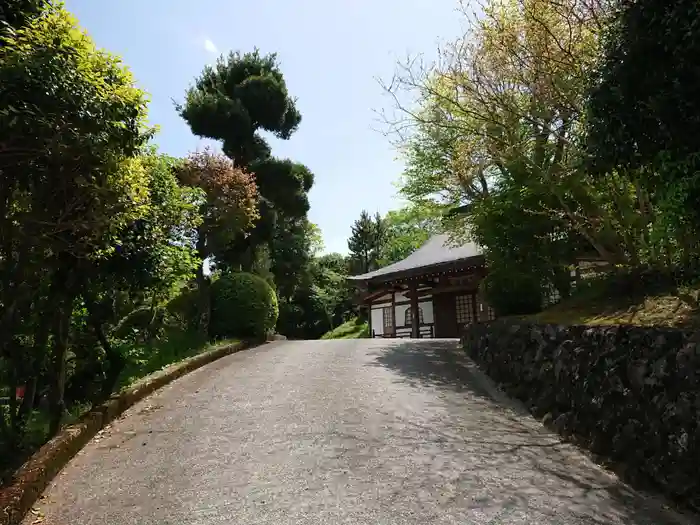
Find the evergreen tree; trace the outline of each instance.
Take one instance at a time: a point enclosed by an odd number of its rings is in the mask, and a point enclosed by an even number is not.
[[[377,269],[379,266],[378,262],[386,239],[386,229],[382,218],[378,213],[373,217],[364,209],[359,218],[351,227],[351,235],[348,241],[348,248],[350,252],[351,269],[353,273],[359,274],[368,272]]]
[[[277,220],[303,220],[309,208],[308,192],[313,184],[313,175],[305,165],[273,157],[267,140],[262,133],[286,140],[295,132],[302,120],[295,99],[289,94],[276,54],[262,55],[257,49],[249,53],[230,53],[219,58],[215,65],[205,67],[193,86],[187,90],[184,103],[175,106],[195,135],[219,141],[225,154],[240,168],[253,173],[260,198],[259,217],[251,231],[238,236],[230,245],[216,255],[224,264],[250,270],[254,263],[256,250],[266,243],[270,248],[273,243]]]

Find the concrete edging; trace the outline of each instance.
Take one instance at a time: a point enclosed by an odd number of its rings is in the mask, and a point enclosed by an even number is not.
[[[36,502],[48,485],[59,472],[97,433],[129,408],[155,391],[178,378],[216,360],[255,345],[250,342],[240,342],[227,345],[207,351],[174,364],[141,379],[112,396],[104,403],[92,409],[81,417],[76,423],[66,426],[53,438],[45,444],[24,463],[15,474],[13,482],[7,487],[0,489],[0,525],[18,525]]]

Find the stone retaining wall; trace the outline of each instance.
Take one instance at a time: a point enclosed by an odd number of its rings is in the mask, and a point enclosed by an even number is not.
[[[589,449],[614,468],[623,479],[639,486],[652,486],[676,500],[700,510],[700,333],[669,329],[626,326],[602,326],[596,327],[539,325],[500,320],[471,326],[462,339],[469,356],[510,395],[524,402],[535,416],[567,438]]]

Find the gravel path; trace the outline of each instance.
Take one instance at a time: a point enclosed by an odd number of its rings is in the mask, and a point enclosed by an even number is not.
[[[450,341],[343,340],[339,341],[277,342],[224,358],[174,382],[137,405],[90,443],[60,474],[39,505],[47,525],[384,524],[562,524],[612,524],[657,525],[695,523],[662,508],[660,503],[631,491],[568,444],[562,444],[515,405],[502,398]],[[29,514],[27,525],[37,518]]]

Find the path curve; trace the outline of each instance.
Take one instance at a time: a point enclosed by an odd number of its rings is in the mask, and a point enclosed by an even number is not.
[[[456,348],[455,341],[343,340],[273,343],[221,359],[170,384],[131,409],[88,444],[58,476],[39,504],[47,525],[365,524],[458,524],[462,525],[531,524],[610,524],[655,525],[695,523],[690,517],[678,516],[653,499],[635,493],[594,464],[585,455],[548,432],[515,405],[495,394],[491,385]],[[26,525],[36,518],[28,515]]]

